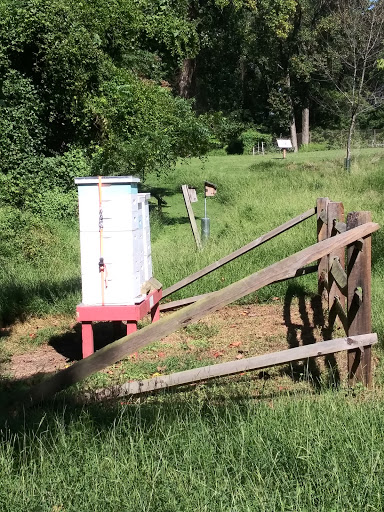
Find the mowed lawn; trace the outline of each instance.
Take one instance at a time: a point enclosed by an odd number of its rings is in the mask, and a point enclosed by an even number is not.
[[[319,390],[302,388],[277,391],[267,385],[261,394],[249,393],[248,376],[239,381],[223,381],[145,398],[81,406],[73,405],[70,394],[58,402],[26,411],[22,418],[6,418],[1,432],[0,461],[0,511],[173,511],[331,511],[384,510],[382,494],[384,411],[382,387],[382,369],[379,361],[373,390],[324,387]],[[356,151],[351,174],[344,172],[342,151],[290,154],[284,162],[279,155],[218,157],[181,163],[166,177],[149,177],[146,186],[156,188],[166,202],[162,215],[152,213],[152,251],[155,276],[166,286],[236,249],[289,219],[315,206],[317,197],[325,196],[344,203],[345,211],[371,210],[374,222],[384,223],[384,150]],[[68,240],[76,240],[76,225],[53,228],[62,235],[53,249],[59,300],[46,292],[45,284],[54,271],[49,258],[34,263],[34,302],[25,303],[29,315],[67,314],[79,299],[78,281],[78,247],[68,248]],[[279,237],[176,294],[178,298],[218,289],[316,242],[316,222],[314,217]],[[197,187],[199,201],[192,206],[199,221],[204,212],[203,191],[204,179],[218,185],[217,197],[208,201],[208,214],[211,219],[211,240],[201,253],[196,252],[180,189],[184,183]],[[381,230],[373,235],[373,327],[382,341],[384,332],[383,301],[384,236]],[[316,275],[300,278],[295,287],[287,283],[272,285],[245,300],[266,304],[287,295],[316,292]],[[12,263],[12,271],[22,285],[24,271],[31,280],[32,266],[22,261]],[[63,271],[60,264],[60,244],[63,248]],[[375,357],[380,361],[382,349],[376,348]],[[70,287],[60,286],[61,277]],[[0,291],[0,300],[5,301],[4,292]]]

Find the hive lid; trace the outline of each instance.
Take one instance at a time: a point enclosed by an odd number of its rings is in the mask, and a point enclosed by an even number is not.
[[[101,176],[101,184],[123,184],[136,183],[141,182],[139,178],[132,176],[105,176],[107,177]],[[80,185],[99,184],[99,177],[97,176],[95,177],[78,177],[74,180],[76,185]]]

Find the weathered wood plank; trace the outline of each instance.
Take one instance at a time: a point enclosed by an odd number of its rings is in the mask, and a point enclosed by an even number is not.
[[[334,303],[329,313],[329,322],[331,325],[335,325],[334,324],[336,317],[338,317],[345,332],[346,334],[348,331],[348,322],[347,315],[338,297],[339,296],[336,296],[334,302]]]
[[[275,228],[269,232],[259,237],[248,244],[198,271],[186,277],[169,287],[163,290],[163,298],[179,290],[237,258],[242,255],[270,240],[300,223],[314,215],[315,215],[317,209],[313,208]]]
[[[337,284],[340,290],[342,290],[342,291],[345,296],[346,291],[347,281],[347,275],[344,268],[340,263],[339,259],[336,256],[331,263],[331,265],[330,272],[334,280]]]
[[[160,305],[160,311],[167,311],[188,305],[196,302],[202,298],[206,297],[210,295],[215,292],[211,292],[209,293],[203,294],[195,296],[166,303]],[[291,279],[302,276],[317,272],[317,264],[312,266],[304,267],[297,270],[294,276],[291,276],[287,279]]]
[[[347,250],[348,258],[347,272],[348,278],[348,323],[349,325],[348,334],[351,335],[363,334],[371,331],[371,236],[363,237],[363,246],[356,244],[350,245]],[[353,350],[348,353],[348,371],[350,384],[360,382],[369,387],[372,385],[371,348],[367,347],[363,352],[360,350]],[[347,217],[347,232],[366,222],[371,221],[371,212],[368,211],[350,212]]]
[[[377,343],[377,334],[373,333],[358,336],[341,338],[324,341],[259,356],[202,367],[144,380],[129,382],[119,386],[98,390],[93,394],[89,394],[88,398],[98,399],[113,398],[150,392],[177,386],[205,381],[215,378],[222,377],[283,364],[331,354],[355,348],[370,346]]]
[[[317,241],[319,242],[324,240],[328,238],[327,219],[327,206],[330,201],[328,197],[318,198],[316,207],[317,215]],[[328,258],[329,257],[325,256],[318,261],[318,294],[322,297],[323,307],[328,307]]]
[[[155,322],[136,332],[120,339],[56,374],[44,380],[28,392],[25,405],[44,399],[63,389],[116,362],[154,341],[158,340],[170,334],[176,330],[198,320],[204,316],[213,312],[277,280],[282,280],[294,275],[298,269],[317,260],[339,248],[352,243],[359,238],[364,237],[379,229],[379,224],[370,222],[341,234],[306,248],[268,267],[222,289],[199,301]]]
[[[187,210],[192,230],[197,247],[200,251],[202,249],[202,245],[199,231],[197,227],[196,221],[193,210],[191,205],[188,187],[188,185],[182,185],[182,190],[186,208]]]
[[[344,222],[335,222],[334,226],[335,230],[339,233],[342,233],[346,231],[346,223]]]
[[[333,305],[336,296],[339,297],[342,307],[345,307],[345,300],[346,290],[338,286],[338,282],[335,280],[333,275],[330,271],[335,258],[338,260],[341,268],[345,268],[345,247],[340,247],[328,255],[328,267],[329,271],[328,276],[328,310],[330,311]],[[338,232],[335,228],[335,222],[344,222],[344,208],[342,203],[330,201],[327,208],[328,222],[327,226],[328,232],[328,237],[340,236]],[[340,324],[339,319],[337,319],[339,326]]]
[[[144,294],[148,294],[152,292],[153,291],[162,289],[162,285],[156,278],[152,277],[149,280],[144,283],[141,287],[141,293]]]

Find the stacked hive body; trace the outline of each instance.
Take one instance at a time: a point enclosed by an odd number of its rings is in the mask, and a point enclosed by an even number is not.
[[[131,305],[139,303],[145,298],[141,293],[142,284],[152,276],[149,218],[148,194],[138,194],[138,178],[130,177],[91,177],[89,178],[76,178],[75,182],[78,186],[79,201],[82,289],[82,302],[86,305]]]

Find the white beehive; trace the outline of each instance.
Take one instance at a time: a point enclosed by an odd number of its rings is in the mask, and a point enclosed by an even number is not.
[[[148,194],[138,193],[138,178],[127,176],[122,177],[102,177],[99,184],[99,177],[76,178],[75,182],[78,187],[79,205],[81,260],[82,290],[82,303],[88,305],[132,305],[141,302],[145,297],[141,293],[142,284],[152,277],[152,270],[150,236]],[[104,272],[100,272],[100,257],[104,265]]]

